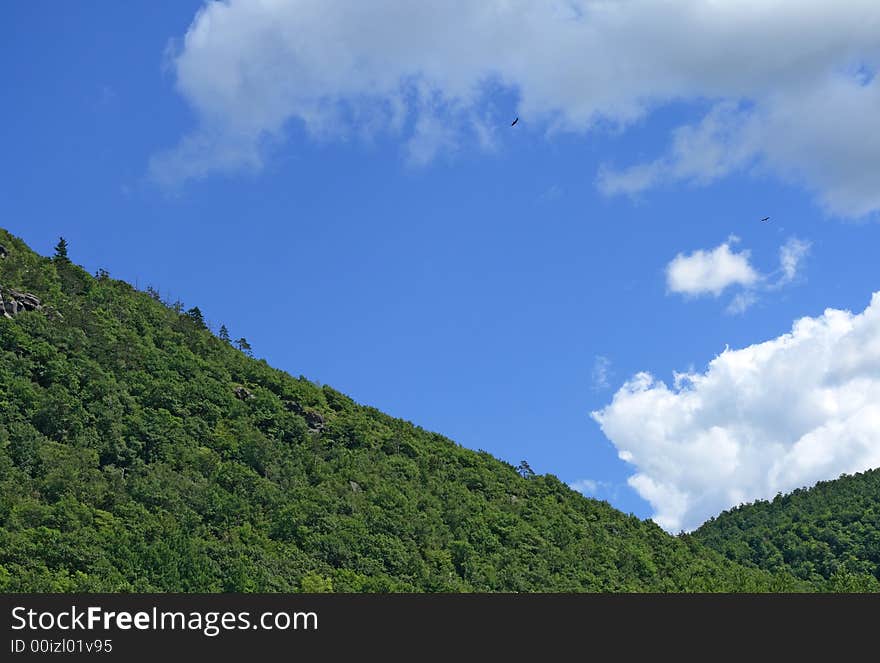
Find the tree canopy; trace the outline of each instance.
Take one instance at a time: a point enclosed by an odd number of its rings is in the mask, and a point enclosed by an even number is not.
[[[779,495],[771,501],[757,501],[723,513],[707,522],[694,533],[694,538],[739,563],[774,572],[790,573],[824,591],[880,591],[880,469],[852,475],[843,475],[838,480],[821,482],[809,489],[799,489],[787,495]]]
[[[431,592],[438,591],[763,591],[809,589],[810,585],[785,570],[774,572],[730,560],[693,537],[671,537],[657,526],[578,494],[552,475],[538,475],[524,461],[518,467],[357,403],[334,389],[280,372],[211,334],[198,309],[163,304],[152,287],[147,294],[110,277],[95,278],[75,265],[42,258],[4,230],[0,235],[10,254],[0,265],[0,285],[35,293],[46,307],[0,321],[0,591],[61,592],[174,591],[178,592],[261,591]]]

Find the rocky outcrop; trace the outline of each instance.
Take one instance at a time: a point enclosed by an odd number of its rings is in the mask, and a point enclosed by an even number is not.
[[[286,400],[282,402],[287,411],[301,416],[305,419],[310,432],[314,433],[318,433],[322,432],[325,426],[325,419],[320,413],[314,410],[305,408],[298,402],[290,400]]]
[[[242,386],[234,388],[234,393],[237,398],[244,401],[253,398],[254,396],[248,389]]]
[[[312,410],[305,410],[304,417],[310,431],[313,432],[319,433],[324,430],[325,422],[324,417],[316,411]]]
[[[24,311],[30,311],[41,310],[42,306],[39,298],[29,293],[23,293],[10,288],[0,287],[0,311],[4,317],[11,318]]]

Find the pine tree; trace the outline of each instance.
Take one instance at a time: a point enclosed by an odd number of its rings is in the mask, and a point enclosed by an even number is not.
[[[529,464],[526,460],[522,460],[520,464],[516,468],[518,473],[524,478],[533,478],[536,476]]]
[[[246,339],[247,338],[242,337],[235,341],[236,347],[250,357],[252,354],[252,348]]]
[[[206,328],[206,324],[202,313],[199,307],[196,306],[191,308],[187,311],[185,315],[191,320],[200,328]]]
[[[68,253],[68,246],[67,242],[64,237],[59,237],[59,241],[55,247],[55,260],[61,262],[69,262]]]
[[[218,334],[219,339],[227,343],[231,342],[230,336],[228,330],[224,324],[221,324]]]

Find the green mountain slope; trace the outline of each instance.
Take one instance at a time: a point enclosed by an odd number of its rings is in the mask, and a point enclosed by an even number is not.
[[[104,274],[94,278],[64,258],[43,259],[5,231],[0,233],[9,255],[0,260],[0,295],[11,301],[28,293],[40,298],[40,308],[0,317],[0,591],[670,591],[758,591],[803,588],[790,577],[732,563],[690,538],[675,538],[655,526],[574,492],[553,476],[534,476],[483,453],[466,450],[443,437],[358,404],[333,389],[292,377],[248,356],[206,330],[197,310],[185,313]]]
[[[780,495],[771,501],[760,501],[725,512],[701,526],[692,537],[737,562],[773,572],[787,572],[809,582],[818,589],[838,591],[880,591],[880,469],[852,475],[845,475],[836,480],[821,482],[809,489],[799,489],[788,495]]]

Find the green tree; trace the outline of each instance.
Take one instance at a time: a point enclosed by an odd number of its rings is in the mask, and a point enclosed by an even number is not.
[[[28,290],[43,301],[45,311],[0,320],[0,592],[285,592],[312,591],[372,592],[511,592],[756,591],[875,588],[880,472],[857,483],[841,482],[812,501],[808,527],[787,507],[779,515],[793,518],[778,541],[761,518],[745,519],[761,526],[741,536],[715,538],[744,557],[739,563],[699,542],[697,534],[676,539],[655,525],[578,494],[552,475],[535,475],[525,462],[519,468],[364,405],[327,386],[292,376],[238,352],[230,352],[179,310],[116,279],[97,279],[71,262],[64,265],[36,255],[0,228],[0,243],[16,249],[12,260],[0,261],[0,283]],[[802,579],[773,569],[781,563],[796,565]],[[768,560],[768,569],[757,569],[752,556]],[[251,345],[242,337],[235,344],[249,354]],[[844,499],[834,498],[846,486],[852,492]]]
[[[529,464],[526,460],[522,460],[516,469],[520,475],[524,478],[533,478],[536,476]]]
[[[333,584],[331,578],[327,578],[316,573],[309,573],[302,578],[301,583],[301,591],[305,593],[333,593]]]
[[[68,251],[68,243],[62,235],[54,248],[55,252],[54,256],[56,261],[61,262],[69,262]]]
[[[203,314],[198,306],[194,306],[187,311],[185,315],[198,327],[201,329],[207,329]]]
[[[250,357],[252,354],[252,347],[249,343],[246,338],[242,337],[235,341],[235,346],[241,351]]]
[[[723,554],[734,561],[755,566],[777,574],[789,574],[830,591],[880,591],[880,469],[842,476],[835,480],[820,482],[808,489],[798,489],[788,494],[778,494],[771,501],[761,500],[736,507],[709,520],[692,534],[693,538]]]
[[[221,324],[218,334],[218,338],[222,341],[227,342],[225,343],[230,343],[230,336],[228,330],[225,325],[226,324]]]

